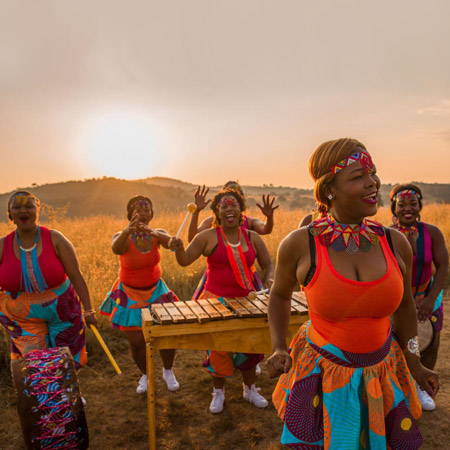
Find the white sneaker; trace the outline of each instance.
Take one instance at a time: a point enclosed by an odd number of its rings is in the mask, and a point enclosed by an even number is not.
[[[434,400],[432,399],[426,391],[421,389],[417,384],[417,390],[419,399],[423,410],[427,411],[431,411],[435,409],[436,407]]]
[[[215,414],[219,413],[223,411],[223,406],[225,398],[224,395],[224,389],[219,389],[213,388],[212,399],[211,403],[209,408],[211,413]]]
[[[257,364],[255,370],[255,374],[256,376],[260,376],[261,374],[261,368],[259,364]]]
[[[268,402],[264,397],[259,394],[260,388],[256,388],[254,384],[249,389],[247,385],[243,384],[243,398],[253,404],[257,407],[260,408],[264,408],[268,406]]]
[[[147,375],[145,374],[143,375],[142,375],[139,381],[138,385],[136,389],[136,393],[139,394],[143,394],[147,392]]]
[[[163,367],[163,378],[167,385],[168,390],[171,391],[176,391],[178,390],[180,386],[177,380],[176,379],[172,369],[164,369]]]

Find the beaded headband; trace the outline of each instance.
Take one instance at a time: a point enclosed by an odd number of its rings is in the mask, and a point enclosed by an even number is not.
[[[225,196],[218,202],[218,206],[222,205],[223,204],[227,206],[234,206],[240,203],[234,197],[226,196]]]
[[[397,200],[399,198],[406,198],[406,197],[410,198],[414,195],[417,196],[418,200],[422,198],[419,192],[416,191],[411,189],[407,189],[405,190],[404,190],[397,192],[393,198],[393,200]]]
[[[34,195],[30,193],[21,192],[16,194],[11,198],[10,204],[11,203],[15,200],[20,206],[26,205],[28,203],[28,199],[30,199],[34,200],[37,205],[39,206],[39,200]]]
[[[142,208],[147,208],[152,209],[152,203],[145,199],[139,199],[129,205],[128,209],[129,211],[135,208],[136,206]]]
[[[334,165],[330,169],[333,174],[336,174],[348,166],[356,162],[360,161],[362,167],[365,172],[370,174],[374,172],[374,165],[371,156],[366,152],[362,150],[353,154]]]

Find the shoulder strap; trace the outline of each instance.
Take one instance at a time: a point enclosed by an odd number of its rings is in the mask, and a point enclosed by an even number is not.
[[[305,286],[310,282],[313,277],[316,270],[316,249],[314,237],[308,230],[308,236],[310,255],[310,267],[304,281],[304,286]]]
[[[391,232],[390,234],[390,229],[387,227],[383,227],[384,229],[387,241],[393,255],[395,256],[395,253],[392,241]]]
[[[423,223],[419,222],[417,225],[419,236],[416,245],[417,245],[416,262],[416,285],[415,290],[414,297],[417,295],[421,280],[423,272],[424,265],[425,247],[425,240],[424,236]]]

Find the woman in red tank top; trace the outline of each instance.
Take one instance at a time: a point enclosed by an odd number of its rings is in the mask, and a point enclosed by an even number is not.
[[[255,232],[245,230],[241,225],[243,212],[245,208],[243,199],[237,190],[229,189],[216,194],[212,202],[212,208],[215,219],[214,228],[203,231],[195,236],[185,251],[181,239],[172,238],[169,247],[174,250],[179,264],[183,266],[188,266],[203,255],[207,260],[207,277],[204,290],[202,294],[203,298],[212,297],[220,298],[246,296],[254,289],[250,269],[256,258],[261,267],[266,286],[270,287],[272,283],[273,268],[268,251],[261,237]],[[203,364],[205,369],[212,375],[214,384],[213,397],[210,407],[211,413],[219,413],[223,410],[225,377],[232,375],[235,368],[241,369],[244,382],[244,398],[258,407],[266,407],[269,403],[259,394],[255,384],[255,372],[257,363],[262,359],[264,355],[259,355],[210,351],[207,359]]]
[[[70,241],[57,231],[38,225],[38,218],[40,203],[38,198],[26,191],[18,191],[12,195],[8,202],[8,217],[16,227],[15,231],[0,239],[0,322],[11,336],[11,359],[17,359],[34,350],[41,350],[51,347],[69,346],[77,368],[86,364],[85,329],[80,304],[80,299],[84,309],[85,322],[89,325],[97,325],[95,312],[92,308],[87,285],[80,271],[76,253]]]
[[[310,172],[315,182],[315,200],[326,207],[328,214],[289,234],[279,246],[275,279],[269,302],[269,319],[274,353],[267,362],[268,373],[274,377],[282,374],[272,397],[284,425],[281,443],[296,449],[316,448],[338,450],[356,450],[362,448],[381,450],[418,449],[423,441],[415,421],[422,413],[411,374],[420,386],[434,396],[439,388],[438,375],[422,366],[418,352],[416,313],[411,291],[411,274],[412,254],[409,244],[401,233],[393,230],[388,234],[381,224],[365,219],[377,213],[377,198],[380,182],[370,155],[360,142],[348,138],[325,142],[315,151],[310,160]],[[303,284],[309,308],[310,320],[299,330],[288,350],[286,344],[286,330],[289,319],[291,295],[297,281]]]
[[[174,293],[170,291],[161,277],[162,273],[160,262],[160,246],[167,248],[170,237],[164,229],[149,228],[149,224],[153,217],[153,209],[151,200],[147,197],[138,195],[130,199],[127,205],[127,217],[130,221],[123,231],[116,233],[112,239],[112,251],[119,256],[119,272],[118,277],[99,309],[102,314],[110,316],[112,327],[124,331],[131,347],[132,356],[142,374],[136,390],[139,395],[147,392],[146,358],[146,345],[142,330],[142,308],[149,308],[152,303],[162,303],[178,301]],[[179,386],[172,369],[175,354],[175,350],[170,349],[159,351],[163,361],[163,378],[169,390],[174,391],[178,390]]]

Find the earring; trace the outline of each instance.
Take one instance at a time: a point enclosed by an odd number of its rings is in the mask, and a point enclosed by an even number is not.
[[[333,195],[331,193],[326,197],[330,200],[334,199],[333,198]]]

